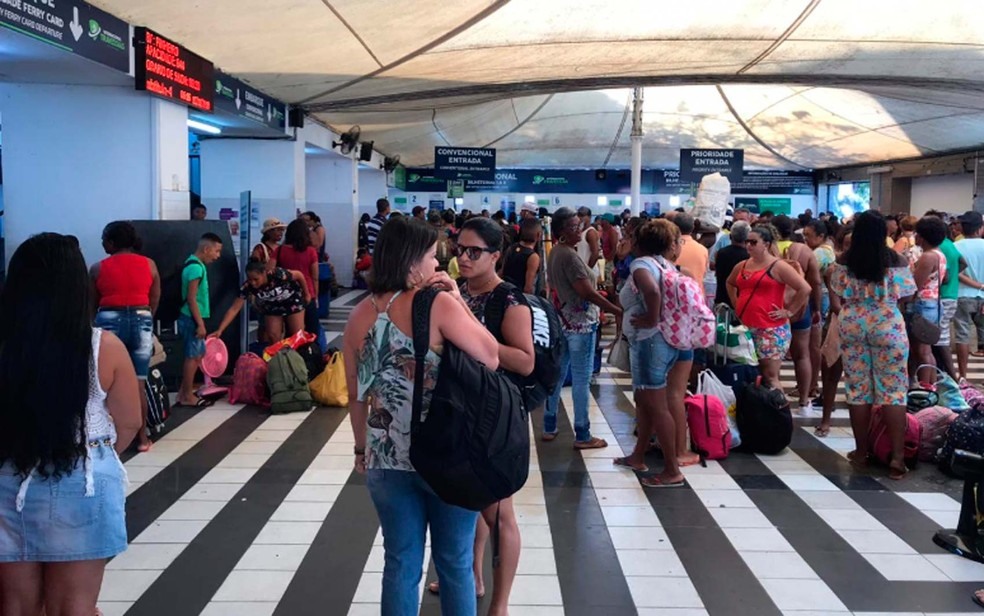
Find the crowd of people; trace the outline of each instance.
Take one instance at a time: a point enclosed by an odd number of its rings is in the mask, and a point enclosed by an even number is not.
[[[484,549],[491,528],[498,530],[500,552],[491,590],[490,615],[506,614],[521,551],[521,538],[511,498],[475,513],[444,503],[415,472],[410,461],[410,428],[414,395],[413,298],[424,287],[445,291],[434,300],[423,381],[425,405],[436,383],[444,346],[450,343],[486,366],[522,379],[534,370],[534,327],[523,293],[550,297],[567,342],[559,367],[572,386],[574,450],[605,448],[609,443],[592,433],[588,405],[603,323],[611,322],[628,343],[637,424],[635,449],[612,463],[637,473],[647,489],[685,486],[682,469],[701,460],[690,448],[684,400],[698,370],[714,360],[712,349],[680,350],[665,338],[665,279],[691,277],[728,323],[748,329],[763,385],[780,390],[780,365],[788,359],[794,366],[798,415],[819,418],[816,435],[828,435],[839,382],[844,382],[856,446],[848,458],[859,467],[870,463],[867,434],[873,407],[881,407],[893,447],[887,476],[901,480],[907,473],[903,453],[907,391],[914,382],[936,378],[920,372],[922,366],[938,367],[958,381],[966,378],[969,354],[984,355],[984,218],[975,211],[953,218],[939,212],[896,218],[868,210],[845,222],[828,215],[790,217],[733,210],[723,228],[712,228],[682,210],[661,216],[593,215],[589,208],[546,210],[524,203],[517,215],[414,211],[400,216],[381,198],[375,216],[360,221],[357,271],[370,294],[353,309],[344,337],[356,471],[368,474],[368,487],[384,533],[383,614],[416,614],[427,527],[439,580],[429,584],[447,614],[473,613],[484,589]],[[17,248],[0,301],[0,390],[11,402],[0,410],[0,503],[0,528],[20,530],[0,533],[0,611],[6,614],[81,613],[95,604],[105,562],[127,547],[123,512],[125,472],[117,454],[136,440],[139,451],[149,451],[145,380],[153,347],[153,319],[161,300],[161,276],[154,262],[141,254],[141,240],[132,224],[120,221],[106,226],[102,238],[107,257],[87,270],[75,237],[41,233]],[[261,318],[261,340],[277,340],[301,330],[318,331],[319,264],[325,261],[325,229],[311,212],[286,225],[273,218],[264,222],[261,241],[253,248],[239,295],[211,335],[205,326],[212,313],[207,266],[221,257],[222,239],[206,232],[182,266],[179,328],[186,358],[177,403],[197,405],[194,384],[208,336],[220,336],[247,305]],[[544,402],[542,442],[557,439],[562,377]],[[488,301],[504,282],[510,284],[500,331],[493,335],[484,322]],[[70,526],[100,510],[99,522],[70,537],[51,531],[50,511]],[[832,362],[820,350],[834,321],[840,338],[838,358]],[[52,392],[42,376],[57,366],[63,386]],[[662,449],[662,469],[649,469],[653,447]],[[937,340],[924,337],[926,323],[941,331]]]

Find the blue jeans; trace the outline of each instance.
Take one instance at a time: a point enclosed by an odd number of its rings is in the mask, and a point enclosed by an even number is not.
[[[572,394],[575,420],[574,427],[576,441],[583,442],[591,440],[588,406],[590,381],[594,363],[595,345],[597,330],[584,334],[564,332],[568,347],[561,359],[560,374],[566,375],[569,367],[572,378]],[[557,414],[563,382],[563,377],[558,382],[553,392],[547,400],[544,417],[544,432],[553,434],[557,432]]]
[[[426,531],[429,525],[431,534],[431,552],[441,586],[440,597],[442,614],[450,616],[473,616],[477,611],[476,592],[472,568],[474,536],[478,514],[443,502],[417,473],[397,470],[369,469],[367,476],[368,488],[379,518],[384,538],[385,561],[382,586],[381,615],[386,616],[416,616],[419,612],[419,587],[422,575]]]
[[[96,327],[114,334],[118,337],[127,349],[136,371],[137,377],[141,379],[146,379],[149,371],[149,363],[153,353],[153,320],[152,313],[148,310],[127,308],[116,310],[100,310],[96,315],[94,323]]]

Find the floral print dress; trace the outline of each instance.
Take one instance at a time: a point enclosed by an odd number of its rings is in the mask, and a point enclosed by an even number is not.
[[[831,290],[843,299],[839,322],[847,404],[856,405],[864,404],[905,405],[908,385],[907,365],[909,344],[902,315],[898,307],[898,299],[912,295],[917,291],[910,268],[906,266],[888,267],[885,279],[879,283],[857,280],[844,265],[834,263],[831,267]]]
[[[412,338],[403,333],[391,320],[388,311],[399,292],[390,300],[385,310],[379,313],[373,326],[367,334],[358,361],[358,400],[368,403],[367,469],[414,471],[409,455],[416,363]],[[423,405],[425,418],[431,395],[436,384],[441,356],[429,348],[424,360],[425,364]]]

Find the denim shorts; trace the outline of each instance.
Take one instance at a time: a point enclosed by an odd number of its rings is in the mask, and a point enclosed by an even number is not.
[[[633,390],[656,390],[665,388],[667,384],[667,378],[671,368],[680,356],[680,351],[670,346],[665,340],[661,334],[657,334],[642,340],[630,340],[630,356]]]
[[[910,303],[907,311],[909,315],[919,314],[928,321],[939,326],[940,318],[940,312],[941,302],[936,300],[918,299]]]
[[[812,325],[812,309],[808,302],[807,304],[802,318],[795,322],[791,323],[791,331],[798,331],[809,330]]]
[[[178,321],[178,330],[183,339],[183,343],[184,355],[186,359],[195,359],[203,357],[205,353],[205,340],[197,337],[197,326],[193,318],[187,315],[181,314]]]
[[[137,378],[146,379],[149,369],[149,363],[153,353],[153,320],[152,313],[148,310],[123,309],[121,310],[101,310],[96,313],[95,326],[105,331],[111,332],[119,338],[127,349],[136,370]]]
[[[73,472],[58,479],[44,479],[34,474],[24,494],[23,507],[19,513],[14,506],[24,480],[10,464],[0,467],[0,562],[60,562],[105,559],[121,554],[127,548],[127,532],[125,520],[125,472],[112,446],[106,441],[87,447],[91,458],[94,494],[85,497],[86,485],[84,461],[80,460]]]

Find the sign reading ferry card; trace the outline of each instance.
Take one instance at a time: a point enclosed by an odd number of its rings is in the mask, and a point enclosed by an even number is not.
[[[134,31],[134,58],[135,85],[137,90],[145,90],[163,98],[209,113],[213,112],[214,77],[215,71],[211,62],[144,27],[136,27]]]
[[[0,0],[0,26],[64,50],[100,63],[125,73],[130,73],[129,24],[82,1],[56,0]]]
[[[446,180],[474,180],[494,181],[496,166],[496,150],[492,148],[462,148],[438,146],[435,150],[435,158],[434,171],[435,177]]]
[[[743,170],[743,149],[680,149],[680,180],[689,183],[699,183],[703,176],[717,172],[726,177],[733,184],[741,182]]]

